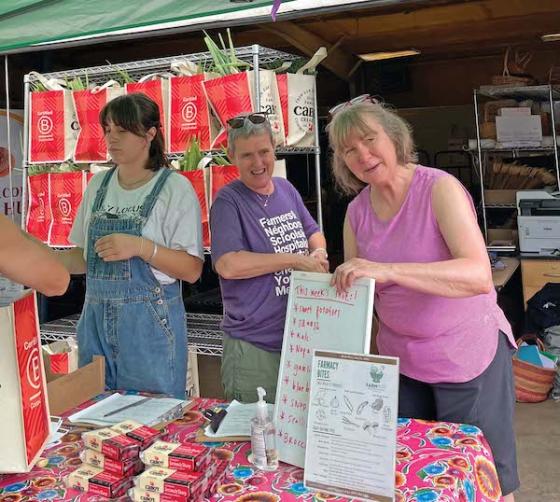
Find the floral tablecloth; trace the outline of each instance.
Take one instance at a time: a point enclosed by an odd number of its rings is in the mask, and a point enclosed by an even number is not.
[[[480,430],[474,426],[399,418],[397,438],[397,460],[395,500],[399,502],[481,502],[501,500],[499,484],[489,447]],[[282,463],[278,471],[272,473],[259,471],[248,462],[247,457],[250,450],[250,442],[237,443],[208,443],[217,457],[231,460],[231,469],[224,483],[212,497],[210,501],[263,501],[309,501],[346,500],[329,494],[309,492],[303,485],[303,470]],[[79,454],[83,446],[80,437],[80,429],[75,429],[62,437],[58,443],[45,450],[31,473],[0,476],[0,502],[61,501],[98,501],[103,499],[66,488],[64,481],[66,476],[81,463]],[[200,411],[218,404],[215,400],[199,399],[191,410],[168,427],[168,435],[170,440],[193,440],[204,419]],[[129,499],[122,496],[121,501]]]

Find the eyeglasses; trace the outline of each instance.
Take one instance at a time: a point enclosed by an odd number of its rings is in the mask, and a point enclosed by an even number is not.
[[[346,102],[340,103],[329,110],[329,113],[331,117],[344,108],[357,104],[365,102],[370,102],[374,104],[379,104],[380,100],[375,97],[368,94],[363,94],[356,97]]]
[[[245,123],[247,120],[254,124],[263,124],[267,119],[267,114],[264,112],[255,112],[257,113],[252,113],[235,117],[228,120],[227,123],[232,129],[238,129],[244,127]]]

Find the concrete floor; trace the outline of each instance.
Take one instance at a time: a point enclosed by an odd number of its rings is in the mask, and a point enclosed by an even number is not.
[[[551,400],[540,403],[517,403],[515,420],[517,443],[518,466],[521,482],[521,487],[515,495],[516,502],[547,502],[560,501],[560,402]]]

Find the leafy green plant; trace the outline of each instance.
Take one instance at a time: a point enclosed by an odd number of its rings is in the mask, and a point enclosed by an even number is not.
[[[200,162],[205,156],[204,152],[200,148],[200,144],[198,138],[193,138],[186,149],[184,155],[179,161],[179,169],[183,171],[192,171],[197,169]]]
[[[115,66],[113,66],[113,69],[116,75],[112,78],[116,81],[120,83],[118,84],[124,85],[127,83],[134,83],[135,81],[129,74],[127,71],[122,69]],[[108,61],[106,62],[110,65],[112,64]]]
[[[223,76],[230,74],[238,73],[242,67],[246,69],[251,65],[237,58],[230,31],[228,27],[227,32],[229,47],[227,47],[221,34],[218,35],[221,46],[221,49],[208,34],[205,30],[203,32],[205,36],[204,41],[207,46],[213,61],[213,65],[211,70]]]

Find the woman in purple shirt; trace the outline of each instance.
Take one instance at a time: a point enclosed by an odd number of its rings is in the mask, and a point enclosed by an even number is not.
[[[225,334],[222,364],[222,380],[226,398],[249,402],[257,401],[256,387],[261,386],[266,389],[269,403],[275,400],[276,387],[291,270],[318,272],[328,272],[326,241],[295,188],[285,179],[272,177],[275,157],[271,126],[264,114],[254,113],[231,119],[228,124],[228,154],[239,170],[240,178],[221,189],[212,205],[210,217],[212,258],[213,265],[219,276],[224,309],[223,330]]]
[[[360,276],[376,280],[375,306],[379,321],[377,344],[380,354],[400,357],[399,416],[472,424],[480,427],[492,448],[504,499],[509,502],[519,485],[516,462],[513,422],[514,393],[511,360],[514,343],[509,325],[497,303],[489,260],[472,201],[465,188],[453,177],[442,171],[417,165],[410,126],[395,113],[365,94],[331,109],[332,119],[328,127],[329,139],[334,152],[333,170],[337,184],[344,193],[357,195],[348,207],[344,227],[345,262],[337,268],[333,276],[333,283],[338,289],[345,290]]]

